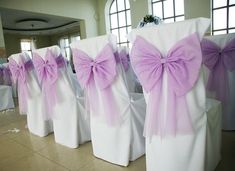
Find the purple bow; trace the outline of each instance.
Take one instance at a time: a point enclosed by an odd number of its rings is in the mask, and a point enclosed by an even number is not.
[[[12,85],[11,74],[9,67],[10,66],[6,66],[3,70],[3,75],[4,85],[12,86],[10,85]]]
[[[114,54],[116,62],[117,63],[121,63],[124,68],[124,69],[126,72],[129,68],[129,63],[128,56],[129,56],[126,52],[125,50],[122,50],[119,52],[116,51]]]
[[[3,73],[4,67],[0,66],[0,85],[3,85],[4,83],[4,77],[3,79],[4,74]]]
[[[108,124],[112,126],[112,125],[116,124],[119,118],[117,109],[115,105],[113,95],[110,87],[115,78],[116,74],[116,63],[115,59],[111,45],[107,44],[97,56],[94,60],[88,56],[85,52],[77,49],[73,49],[74,63],[77,77],[82,87],[87,89],[88,94],[88,98],[92,111],[96,112],[98,107],[97,102],[98,99],[96,89],[96,85],[100,89],[103,99],[102,99],[106,105],[104,110],[105,116]]]
[[[235,68],[235,38],[229,42],[225,47],[221,49],[220,47],[213,42],[207,39],[203,39],[201,43],[203,58],[203,62],[209,69],[211,71],[209,77],[207,84],[207,88],[208,90],[216,93],[216,98],[221,101],[223,105],[226,105],[228,101],[229,97],[229,92],[228,75],[227,70],[232,72]]]
[[[13,80],[15,84],[18,83],[18,93],[19,103],[20,113],[27,113],[27,102],[28,94],[27,79],[28,73],[32,68],[33,70],[33,65],[31,60],[29,60],[25,62],[23,61],[24,57],[21,55],[20,54],[20,59],[18,65],[15,60],[11,58],[9,60],[9,66],[12,76]]]
[[[185,97],[186,94],[191,90],[198,78],[200,68],[202,59],[199,39],[195,33],[183,39],[170,49],[170,50],[164,59],[159,50],[140,36],[137,36],[132,48],[131,55],[131,60],[134,70],[146,92],[149,92],[149,101],[147,105],[147,112],[144,132],[145,136],[150,137],[153,135],[160,135],[161,137],[166,135],[185,134],[191,133],[193,130]],[[167,97],[162,96],[163,73],[167,74],[168,87]],[[167,108],[165,111],[165,101],[166,101]],[[163,116],[165,112],[167,116]]]
[[[46,114],[43,119],[47,120],[51,119],[55,116],[54,115],[53,109],[55,105],[57,100],[56,91],[56,82],[58,78],[58,68],[61,67],[65,66],[66,64],[62,56],[55,57],[51,50],[47,49],[45,59],[44,59],[36,53],[33,53],[33,61],[38,78],[39,81],[42,86],[42,92],[45,104],[46,110]]]

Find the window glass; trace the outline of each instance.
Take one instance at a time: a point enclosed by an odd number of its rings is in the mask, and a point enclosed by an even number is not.
[[[127,33],[131,27],[131,22],[130,7],[129,0],[113,0],[113,3],[112,1],[111,6],[109,11],[110,29],[111,33],[117,36],[117,43],[121,46],[125,45],[129,45],[129,43],[126,37]]]
[[[232,33],[235,26],[235,18],[234,20],[235,14],[235,8],[234,3],[235,5],[235,0],[212,0],[213,5],[212,10],[212,19],[213,17],[212,24],[212,34],[215,35],[222,34]]]
[[[164,23],[168,23],[177,21],[181,21],[184,20],[184,0],[153,0],[151,1],[152,7],[152,13],[153,15],[161,18],[164,22]]]

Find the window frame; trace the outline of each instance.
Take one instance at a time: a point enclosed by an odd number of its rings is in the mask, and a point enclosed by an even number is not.
[[[118,10],[118,0],[112,0],[109,5],[108,12],[108,18],[109,22],[108,23],[109,27],[109,31],[111,34],[113,30],[117,30],[118,32],[117,40],[117,44],[120,46],[124,44],[128,47],[129,47],[129,42],[127,38],[127,41],[121,41],[120,34],[120,29],[125,28],[127,34],[128,32],[128,28],[131,27],[132,27],[131,21],[130,19],[130,24],[127,23],[127,12],[129,11],[131,15],[131,8],[127,8],[126,5],[126,1],[130,1],[128,0],[123,0],[124,2],[124,9],[122,10]],[[125,14],[125,24],[124,26],[120,26],[119,20],[119,16],[118,14],[122,12],[126,13]],[[112,27],[111,16],[115,14],[117,14],[117,27]],[[111,12],[111,8],[113,4],[113,3],[116,3],[116,11],[111,13],[110,10]],[[130,2],[129,3],[130,5]]]
[[[229,13],[230,7],[235,7],[235,4],[229,5],[230,1],[231,0],[227,0],[227,2],[225,6],[222,6],[214,8],[214,0],[211,0],[211,5],[212,5],[211,7],[212,11],[211,9],[212,24],[211,29],[212,35],[216,35],[213,33],[220,31],[226,31],[225,35],[226,34],[230,33],[229,32],[229,30],[235,29],[235,27],[229,27]],[[226,14],[227,18],[226,23],[226,28],[218,29],[214,29],[214,11],[221,9],[225,9],[223,8],[227,9],[227,13]]]
[[[33,48],[33,44],[32,46],[33,40],[29,39],[20,39],[20,46],[21,52],[25,52],[29,54],[30,58],[32,58],[33,54],[32,52]],[[21,43],[24,43],[25,42],[29,43],[30,47],[30,48],[31,49],[27,50],[22,49],[22,47]]]
[[[184,8],[184,13],[180,15],[176,15],[176,8],[175,4],[176,4],[175,0],[171,0],[173,1],[173,16],[168,17],[164,17],[164,1],[167,1],[165,0],[155,0],[157,1],[153,0],[150,0],[151,12],[153,16],[154,13],[153,8],[153,4],[160,3],[162,4],[162,18],[160,17],[163,21],[169,19],[174,19],[174,22],[176,22],[176,18],[180,17],[184,17],[184,21],[185,19],[185,10]]]
[[[70,61],[71,61],[72,57],[72,53],[70,45],[73,41],[72,40],[72,38],[77,37],[79,37],[79,39],[75,40],[74,41],[81,40],[81,36],[78,34],[73,34],[71,35],[63,36],[59,38],[59,43],[58,41],[59,46],[62,50],[62,53],[64,50],[64,54],[66,58]],[[70,56],[68,56],[66,49],[69,49],[70,53]],[[65,46],[65,42],[67,38],[68,40],[68,44],[69,45]],[[64,46],[62,48],[61,43],[62,39],[63,41]]]

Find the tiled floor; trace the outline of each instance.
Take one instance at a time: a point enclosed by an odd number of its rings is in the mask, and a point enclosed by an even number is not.
[[[75,171],[145,171],[145,157],[142,157],[136,161],[130,163],[129,167],[123,167],[117,166],[96,158],[92,154],[92,150],[91,143],[82,144],[78,149],[70,149],[55,143],[54,140],[53,134],[43,138],[38,137],[30,134],[25,126],[26,124],[26,116],[19,116],[17,109],[14,111],[0,112],[0,171],[64,171],[68,170]],[[223,132],[222,153],[222,160],[216,170],[217,171],[235,171],[235,132]],[[15,128],[19,129],[21,130],[17,133],[7,131]]]

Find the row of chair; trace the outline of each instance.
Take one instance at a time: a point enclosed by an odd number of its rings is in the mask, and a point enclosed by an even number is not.
[[[129,162],[138,158],[146,153],[146,163],[148,171],[162,170],[166,171],[171,170],[187,171],[214,170],[220,159],[220,103],[214,100],[206,100],[206,96],[201,65],[202,59],[200,42],[210,23],[208,19],[199,18],[171,24],[165,24],[153,27],[132,30],[128,37],[132,44],[130,59],[133,69],[143,87],[144,94],[136,93],[130,90],[131,76],[126,73],[125,62],[119,62],[125,60],[118,51],[115,35],[107,35],[81,40],[71,44],[74,64],[78,81],[84,91],[84,96],[77,96],[77,84],[73,77],[71,69],[57,46],[34,50],[32,62],[25,52],[9,56],[9,66],[15,82],[18,81],[20,111],[27,114],[27,123],[30,132],[42,137],[54,132],[56,142],[69,147],[74,148],[87,141],[91,140],[94,154],[97,157],[118,165],[127,166]],[[132,72],[130,67],[129,72]]]

